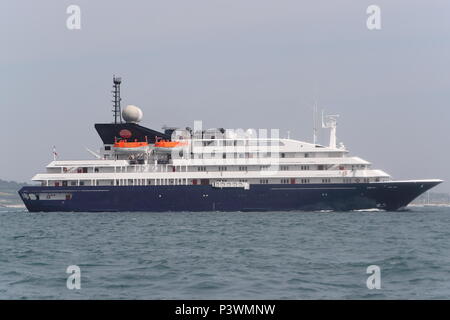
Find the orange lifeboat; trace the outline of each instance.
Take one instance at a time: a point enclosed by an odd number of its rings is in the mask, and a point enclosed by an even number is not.
[[[114,143],[114,148],[117,152],[124,153],[140,153],[148,151],[149,145],[147,141],[143,142],[139,142],[136,140],[133,142],[129,142],[126,140],[119,140]]]
[[[155,142],[154,146],[156,150],[164,152],[172,152],[170,151],[181,149],[182,147],[187,145],[187,142],[173,141],[161,140]]]

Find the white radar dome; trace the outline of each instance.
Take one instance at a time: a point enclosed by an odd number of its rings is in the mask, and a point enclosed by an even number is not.
[[[136,123],[141,121],[143,116],[143,113],[141,109],[136,106],[132,105],[128,105],[123,109],[122,114],[123,119],[127,122]]]

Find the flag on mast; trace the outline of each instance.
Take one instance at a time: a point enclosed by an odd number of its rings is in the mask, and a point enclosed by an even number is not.
[[[57,147],[53,146],[53,155],[54,161],[56,161],[58,156],[58,153],[56,152],[56,148]]]

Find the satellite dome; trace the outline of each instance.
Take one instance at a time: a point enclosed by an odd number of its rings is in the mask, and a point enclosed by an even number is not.
[[[128,123],[135,123],[140,122],[143,116],[143,113],[141,109],[133,105],[127,105],[122,112],[122,116],[124,120]]]

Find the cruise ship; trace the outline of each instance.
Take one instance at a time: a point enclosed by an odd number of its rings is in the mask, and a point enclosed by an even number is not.
[[[337,116],[322,116],[322,127],[330,131],[329,145],[307,142],[279,137],[277,130],[226,130],[222,128],[203,129],[198,121],[192,127],[163,127],[162,132],[139,125],[143,115],[142,110],[130,104],[122,110],[120,92],[121,78],[113,77],[113,121],[109,123],[99,123],[94,125],[103,143],[100,152],[91,152],[93,160],[59,160],[55,153],[54,160],[47,165],[45,172],[36,175],[31,179],[36,184],[24,187],[18,192],[29,212],[121,212],[138,211],[155,212],[178,211],[315,211],[329,210],[340,211],[375,209],[392,211],[402,209],[421,194],[443,181],[437,179],[397,181],[384,171],[372,168],[372,163],[351,155],[342,143],[338,144],[336,138]]]

